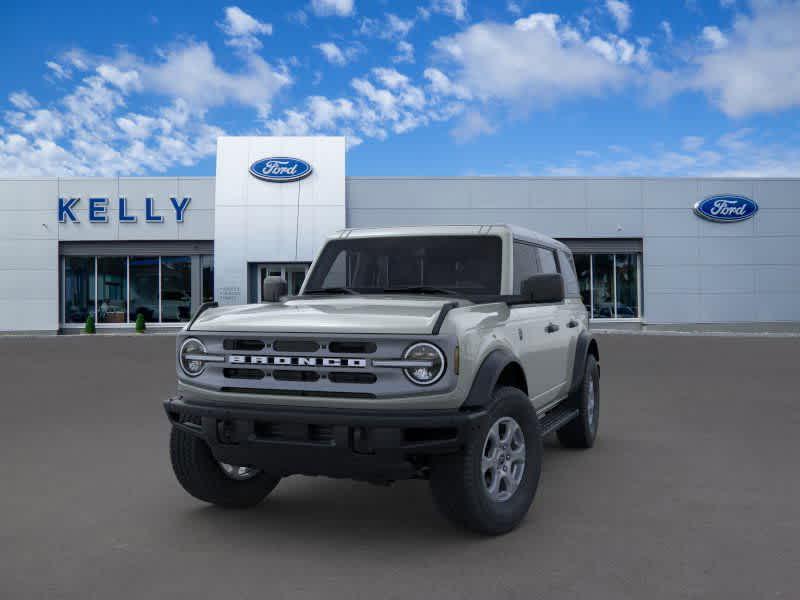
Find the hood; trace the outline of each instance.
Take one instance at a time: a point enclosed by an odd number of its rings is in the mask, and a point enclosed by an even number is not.
[[[332,296],[317,298],[296,298],[277,303],[271,303],[212,308],[202,312],[191,326],[190,331],[245,332],[379,334],[430,334],[443,305],[453,300],[447,298],[424,296]],[[461,299],[460,304],[467,302]]]

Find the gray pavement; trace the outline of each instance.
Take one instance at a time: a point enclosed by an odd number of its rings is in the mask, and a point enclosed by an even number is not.
[[[549,440],[537,499],[520,529],[504,537],[487,539],[456,530],[436,514],[425,482],[406,482],[383,488],[355,482],[295,477],[284,480],[261,507],[248,512],[228,512],[198,503],[181,490],[172,475],[167,452],[168,427],[159,402],[174,389],[174,340],[169,336],[0,338],[0,598],[148,599],[157,598],[616,598],[797,598],[800,585],[800,511],[798,339],[601,336],[602,394],[601,433],[596,447],[588,452],[565,451]]]

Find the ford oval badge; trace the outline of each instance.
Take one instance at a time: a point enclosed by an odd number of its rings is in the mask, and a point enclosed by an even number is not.
[[[753,200],[744,196],[726,195],[714,195],[698,202],[694,205],[694,212],[699,216],[705,219],[716,222],[736,222],[745,220],[752,217],[758,210],[758,204]]]
[[[255,177],[266,181],[275,182],[289,182],[301,180],[311,174],[312,168],[310,164],[300,159],[289,157],[269,157],[254,162],[250,167],[249,171]]]

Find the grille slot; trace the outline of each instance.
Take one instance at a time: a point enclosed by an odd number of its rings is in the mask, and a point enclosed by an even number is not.
[[[259,380],[265,378],[265,372],[259,369],[237,368],[226,368],[222,370],[225,378],[238,379]]]
[[[319,380],[320,376],[319,374],[313,371],[297,370],[274,370],[273,375],[274,379],[278,381],[295,381],[314,382]]]
[[[356,354],[369,354],[377,352],[377,344],[373,342],[351,341],[332,341],[329,345],[329,350],[333,353]]]
[[[320,346],[317,342],[310,340],[276,340],[273,345],[275,352],[317,352]]]
[[[265,349],[265,344],[262,340],[246,339],[225,339],[223,342],[223,348],[227,350],[246,351],[259,351]]]
[[[332,372],[327,376],[331,382],[338,383],[369,384],[375,383],[377,379],[376,375],[372,373],[352,372]]]
[[[373,399],[376,397],[373,393],[337,391],[309,390],[297,389],[299,390],[252,388],[227,386],[221,388],[221,392],[234,393],[263,395],[284,396],[320,397],[333,398]]]

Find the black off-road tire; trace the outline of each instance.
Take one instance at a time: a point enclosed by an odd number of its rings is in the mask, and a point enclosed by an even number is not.
[[[430,482],[434,501],[441,512],[452,521],[459,525],[482,534],[497,535],[506,533],[514,529],[526,515],[534,498],[541,472],[542,449],[539,423],[534,409],[527,395],[517,388],[499,387],[493,394],[493,407],[485,419],[473,429],[462,453],[435,458],[432,465]],[[487,434],[499,418],[510,416],[517,422],[524,435],[525,449],[525,465],[519,485],[511,497],[504,501],[493,500],[486,489],[481,468],[481,459]]]
[[[202,440],[173,426],[170,439],[170,453],[173,470],[182,487],[192,496],[202,501],[228,508],[248,508],[258,505],[278,484],[281,478],[262,472],[247,480],[235,480],[228,477],[214,458],[207,444]]]
[[[600,399],[599,376],[599,370],[597,362],[594,356],[590,354],[586,360],[584,376],[576,401],[579,412],[578,416],[557,431],[557,435],[560,442],[564,447],[588,449],[593,446],[597,435],[599,420]],[[590,400],[590,393],[593,393],[594,401]]]

